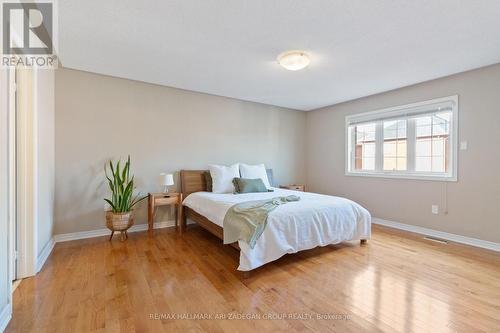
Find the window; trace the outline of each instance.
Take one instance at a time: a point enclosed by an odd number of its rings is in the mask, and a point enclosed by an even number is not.
[[[442,173],[447,172],[449,162],[447,158],[449,154],[449,128],[451,112],[444,112],[438,114],[416,118],[416,159],[415,168],[417,172],[438,172]]]
[[[456,181],[457,153],[458,95],[444,98],[360,114],[346,117],[346,174],[353,175],[419,179]]]
[[[355,134],[356,138],[355,157],[355,170],[375,170],[375,124],[366,124],[364,125],[360,125],[355,127],[356,131]]]
[[[402,170],[407,170],[407,119],[399,119],[397,120],[389,120],[383,122],[383,170],[389,171]]]

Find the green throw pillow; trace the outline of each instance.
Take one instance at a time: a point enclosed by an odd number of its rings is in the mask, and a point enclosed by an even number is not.
[[[213,190],[212,178],[210,173],[209,171],[205,171],[204,174],[204,178],[205,176],[207,190],[208,192],[212,192]]]
[[[264,192],[268,192],[268,190],[261,179],[260,178],[256,179],[234,178],[233,180],[233,184],[235,188],[235,193],[245,193]]]

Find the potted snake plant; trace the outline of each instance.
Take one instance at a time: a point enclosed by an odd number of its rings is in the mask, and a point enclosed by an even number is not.
[[[104,199],[111,208],[106,213],[106,227],[112,231],[109,241],[111,240],[115,231],[120,231],[122,240],[128,238],[127,230],[133,225],[134,221],[133,210],[134,206],[147,197],[140,197],[139,193],[135,195],[133,193],[135,189],[134,184],[134,176],[130,174],[130,155],[122,169],[120,165],[120,160],[114,164],[112,160],[104,168],[105,173],[111,193],[111,197]]]

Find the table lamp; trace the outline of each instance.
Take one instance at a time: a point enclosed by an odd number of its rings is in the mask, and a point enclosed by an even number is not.
[[[161,173],[160,176],[160,185],[164,187],[164,193],[168,193],[168,186],[170,186],[174,185],[173,175],[171,174]]]

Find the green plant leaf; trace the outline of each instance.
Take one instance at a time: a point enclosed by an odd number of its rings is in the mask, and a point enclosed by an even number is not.
[[[108,184],[111,191],[112,192],[114,192],[114,187],[112,182],[109,178],[108,180]]]
[[[113,212],[116,212],[116,208],[113,203],[114,202],[112,202],[108,199],[104,199],[110,206],[112,208]]]
[[[127,172],[127,180],[130,179],[130,155],[128,155],[127,164],[128,165]]]
[[[131,199],[132,193],[132,186],[131,188],[132,183],[129,183],[125,189],[123,195],[122,209],[126,211],[130,206]]]
[[[145,196],[141,198],[137,200],[137,199],[133,201],[130,207],[132,208],[134,206],[140,202],[148,197],[149,196]]]
[[[120,159],[114,165],[113,161],[109,161],[109,168],[112,173],[108,173],[107,167],[105,164],[105,174],[111,193],[111,199],[105,199],[113,209],[114,212],[127,212],[131,210],[133,206],[147,197],[139,198],[140,194],[134,195],[133,193],[135,189],[134,184],[134,176],[130,174],[130,169],[131,163],[129,154],[123,168]]]
[[[129,165],[128,162],[127,162],[124,167],[122,173],[122,177],[120,178],[122,178],[124,182],[128,181],[127,177]]]
[[[111,159],[109,162],[110,169],[112,174],[114,175],[115,172],[114,169]]]

